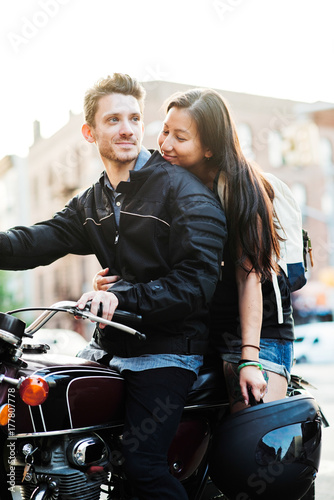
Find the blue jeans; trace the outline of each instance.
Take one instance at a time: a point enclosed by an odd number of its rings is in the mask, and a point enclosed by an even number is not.
[[[287,381],[290,382],[290,374],[293,361],[293,341],[289,340],[279,339],[261,338],[260,345],[261,350],[259,354],[259,359],[264,369],[286,377]],[[224,361],[232,363],[238,363],[241,357],[241,339],[229,340],[228,346],[225,347],[221,355]]]

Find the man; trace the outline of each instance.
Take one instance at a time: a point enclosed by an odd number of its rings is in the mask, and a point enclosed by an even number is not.
[[[97,146],[105,169],[99,181],[87,190],[70,200],[66,207],[51,219],[28,228],[19,227],[0,234],[0,260],[2,269],[25,269],[47,264],[69,253],[97,255],[100,265],[121,278],[108,291],[88,292],[77,303],[83,308],[88,300],[92,300],[91,311],[96,314],[99,304],[103,303],[103,316],[110,320],[117,307],[139,314],[144,318],[140,329],[148,339],[143,341],[108,327],[96,329],[94,338],[100,348],[110,355],[112,366],[122,372],[127,386],[126,415],[123,436],[124,465],[127,476],[134,485],[136,495],[141,499],[186,499],[187,495],[179,482],[169,473],[167,465],[167,452],[178,425],[187,395],[202,362],[202,355],[206,347],[208,304],[215,290],[226,234],[225,217],[219,204],[210,192],[193,176],[180,167],[167,163],[157,151],[152,155],[142,147],[144,89],[133,79],[126,75],[116,74],[95,84],[85,95],[85,122],[82,132],[87,141]],[[142,425],[151,421],[151,426]]]

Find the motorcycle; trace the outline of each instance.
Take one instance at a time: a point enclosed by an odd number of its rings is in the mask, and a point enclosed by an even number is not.
[[[123,459],[121,451],[124,404],[124,381],[121,375],[104,365],[76,357],[47,353],[48,345],[31,343],[29,339],[57,313],[61,312],[118,328],[145,341],[145,336],[136,329],[141,317],[122,311],[116,311],[112,321],[105,320],[87,310],[80,311],[74,302],[58,302],[49,308],[30,308],[25,310],[44,310],[29,327],[14,315],[23,309],[0,314],[0,500],[118,500],[135,499],[123,469]],[[315,399],[304,387],[304,381],[293,375],[286,399],[271,403],[256,404],[231,416],[221,366],[211,361],[204,365],[189,395],[179,427],[169,450],[168,461],[170,472],[183,483],[190,500],[236,500],[271,499],[310,500],[314,498],[314,480],[320,463],[321,429],[328,424]],[[165,401],[159,401],[157,410],[167,418],[172,410]],[[138,440],[153,432],[149,422],[144,422]],[[136,437],[131,444],[136,447]]]

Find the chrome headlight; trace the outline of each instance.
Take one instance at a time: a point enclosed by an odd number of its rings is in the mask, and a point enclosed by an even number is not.
[[[108,458],[108,450],[106,445],[104,441],[98,436],[89,436],[91,437],[82,438],[77,440],[73,440],[69,445],[67,449],[67,455],[69,462],[73,465],[77,467],[83,467],[95,465],[99,465],[104,462],[106,463]]]

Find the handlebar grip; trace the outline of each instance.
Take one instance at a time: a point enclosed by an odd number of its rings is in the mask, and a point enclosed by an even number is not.
[[[142,320],[142,316],[126,311],[120,310],[116,310],[114,314],[113,319],[125,320],[130,321],[137,324],[141,322]]]
[[[126,311],[120,310],[116,310],[113,316],[113,320],[124,320],[132,323],[137,324],[141,323],[142,319],[142,316]],[[102,317],[103,310],[102,303],[100,303],[97,314],[98,317]],[[93,301],[89,300],[91,301],[87,301],[86,305],[84,309],[84,310],[89,311],[90,311],[91,303]]]

